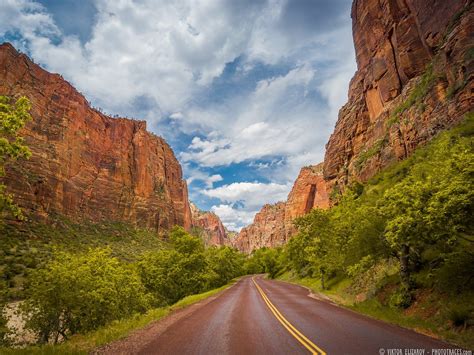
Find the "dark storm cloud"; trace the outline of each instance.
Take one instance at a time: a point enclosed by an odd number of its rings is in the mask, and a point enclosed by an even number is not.
[[[280,20],[280,25],[284,31],[297,35],[303,35],[307,36],[310,34],[326,32],[336,28],[347,21],[346,17],[352,1],[350,0],[288,0],[283,8]]]
[[[55,22],[65,35],[73,35],[78,36],[81,42],[84,43],[90,39],[93,25],[95,20],[95,16],[97,12],[92,0],[38,0],[53,16]]]

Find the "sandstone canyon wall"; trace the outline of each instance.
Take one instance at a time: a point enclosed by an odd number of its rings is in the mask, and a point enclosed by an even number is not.
[[[146,131],[146,122],[121,118],[117,119],[109,117],[91,108],[86,99],[59,75],[49,73],[18,52],[9,44],[1,44],[0,49],[0,94],[12,97],[27,96],[32,104],[32,119],[22,133],[33,154],[30,160],[16,163],[8,167],[6,182],[9,191],[15,195],[15,201],[30,215],[46,220],[53,214],[65,215],[75,219],[125,221],[144,227],[152,228],[159,232],[176,225],[191,228],[191,216],[186,183],[183,179],[181,167],[169,145],[161,138]]]
[[[324,208],[329,207],[328,194],[334,195],[353,181],[365,181],[389,164],[406,158],[420,145],[428,141],[442,130],[452,127],[463,119],[465,114],[473,110],[474,104],[474,16],[472,0],[354,0],[352,8],[353,35],[358,69],[350,83],[348,103],[341,108],[335,129],[328,142],[321,176],[317,178],[316,191],[325,192],[315,198],[313,205]],[[270,247],[284,244],[295,231],[291,222],[298,216],[310,210],[306,191],[298,189],[298,182],[305,171],[302,170],[286,203],[264,206],[251,225],[242,230],[235,241],[235,246],[246,252],[265,246]]]
[[[338,186],[338,191],[353,180],[365,181],[390,163],[406,158],[416,147],[432,138],[438,131],[451,127],[463,119],[463,115],[473,109],[474,33],[473,0],[354,0],[352,8],[353,34],[358,69],[350,84],[348,102],[340,111],[336,127],[327,144],[324,165],[324,176],[330,187]]]
[[[272,247],[285,244],[288,240],[296,231],[293,223],[294,219],[307,213],[314,208],[329,208],[329,197],[326,188],[326,184],[323,178],[322,164],[314,166],[303,167],[300,172],[298,177],[295,182],[286,202],[279,202],[273,205],[267,204],[256,215],[252,224],[242,229],[238,236],[233,240],[232,244],[240,250],[248,253],[255,249],[263,247]]]
[[[210,245],[217,246],[226,245],[230,244],[230,243],[227,237],[227,232],[219,217],[215,213],[207,211],[202,211],[193,204],[191,203],[192,226],[201,229],[203,239],[206,245]]]

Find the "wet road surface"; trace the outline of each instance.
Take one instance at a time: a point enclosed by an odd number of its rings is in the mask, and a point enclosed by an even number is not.
[[[425,350],[424,354],[436,354],[431,349],[446,349],[452,346],[432,338],[392,325],[372,319],[324,301],[308,297],[309,291],[302,287],[279,281],[268,280],[258,276],[244,278],[210,302],[204,305],[185,317],[176,321],[139,351],[140,354],[310,354],[374,354],[391,355],[406,354],[405,349]]]

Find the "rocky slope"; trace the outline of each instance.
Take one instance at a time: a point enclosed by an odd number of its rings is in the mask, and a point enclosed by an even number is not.
[[[295,228],[293,224],[294,219],[307,213],[313,208],[325,208],[329,207],[329,197],[326,188],[326,184],[323,178],[322,168],[322,164],[314,166],[310,166],[302,168],[298,177],[295,182],[286,202],[280,202],[272,205],[266,204],[256,215],[252,224],[242,229],[238,236],[233,240],[232,244],[240,250],[248,253],[255,249],[263,247],[272,247],[281,245],[287,242],[290,237],[295,233]]]
[[[192,203],[191,204],[192,226],[199,229],[202,235],[204,241],[206,245],[212,245],[217,246],[226,245],[230,244],[230,243],[227,237],[227,232],[219,217],[215,213],[207,211],[202,211],[196,206]]]
[[[438,131],[451,127],[462,119],[463,115],[473,109],[474,33],[473,0],[453,0],[433,1],[411,0],[396,1],[388,0],[355,0],[352,9],[353,33],[358,70],[350,83],[348,103],[341,109],[335,129],[327,144],[324,165],[324,176],[330,186],[340,190],[351,181],[358,180],[364,181],[392,162],[406,158],[416,147],[432,138]]]
[[[169,145],[161,138],[146,131],[146,122],[120,118],[111,118],[90,107],[86,99],[59,75],[49,73],[18,52],[9,44],[1,44],[0,49],[0,95],[15,97],[26,95],[32,103],[32,119],[22,133],[33,154],[30,160],[21,162],[9,167],[6,181],[9,191],[14,193],[16,202],[30,215],[46,220],[53,214],[64,215],[74,219],[125,221],[144,227],[152,228],[159,232],[175,225],[191,228],[191,216],[186,183],[183,179],[181,167]]]

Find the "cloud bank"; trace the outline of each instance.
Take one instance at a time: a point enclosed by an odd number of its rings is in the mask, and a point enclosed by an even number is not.
[[[322,161],[324,154],[324,146],[336,120],[339,107],[346,101],[348,81],[356,69],[352,44],[349,0],[159,0],[85,0],[82,7],[71,1],[53,2],[46,0],[5,0],[0,3],[0,36],[31,56],[36,61],[51,71],[60,73],[83,93],[96,106],[102,107],[106,112],[148,120],[150,129],[168,139],[183,164],[192,198],[203,209],[213,209],[230,229],[239,229],[250,222],[262,204],[284,200],[301,166]]]

